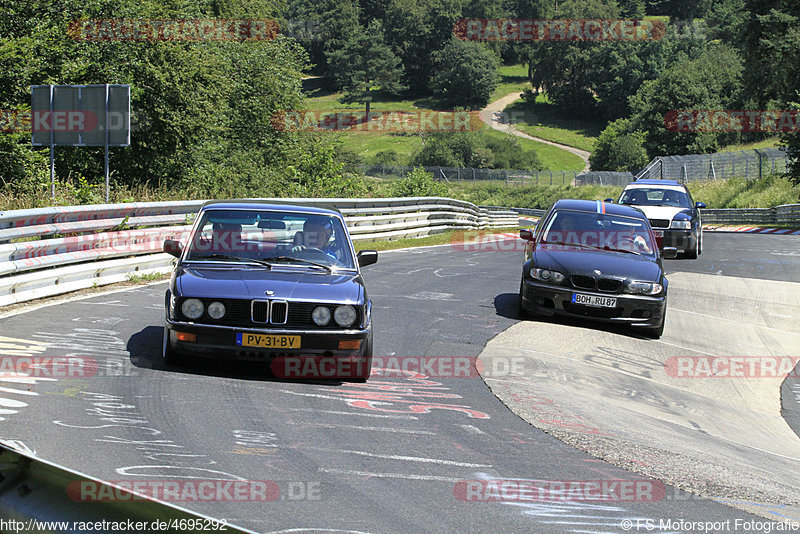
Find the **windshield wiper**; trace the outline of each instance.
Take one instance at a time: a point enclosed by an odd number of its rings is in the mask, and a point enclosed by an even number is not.
[[[591,245],[581,243],[569,242],[571,243],[559,242],[561,241],[556,242],[544,241],[543,244],[548,245],[558,245],[562,246],[586,248],[597,250],[604,250],[604,248]]]
[[[643,255],[642,253],[631,250],[625,249],[617,249],[607,248],[604,250],[610,250],[608,251],[627,253],[638,255]]]
[[[189,261],[196,260],[211,259],[232,260],[253,263],[265,266],[269,268],[272,267],[271,263],[260,259],[248,258],[224,254],[215,253],[211,254],[205,255],[188,258]]]
[[[332,266],[299,258],[288,256],[280,256],[276,257],[263,258],[263,261],[284,262],[301,263],[317,267],[322,268],[330,272],[332,271]]]

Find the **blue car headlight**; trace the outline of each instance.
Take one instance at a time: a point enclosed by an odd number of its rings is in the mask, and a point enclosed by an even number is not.
[[[655,295],[660,294],[663,290],[663,286],[657,283],[640,281],[630,281],[626,289],[626,292],[635,294],[648,295]]]
[[[684,219],[674,219],[671,223],[671,228],[675,229],[690,230],[691,228],[691,221]]]

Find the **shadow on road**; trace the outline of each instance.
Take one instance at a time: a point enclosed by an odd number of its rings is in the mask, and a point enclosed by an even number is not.
[[[270,362],[235,361],[235,360],[203,358],[199,357],[194,359],[190,357],[183,363],[179,365],[170,365],[165,363],[162,358],[163,326],[147,326],[142,330],[132,335],[127,344],[131,364],[138,368],[172,373],[256,381],[264,381],[286,383],[305,383],[323,385],[338,386],[348,382],[339,380],[305,379],[286,379],[273,375],[270,369]]]
[[[555,324],[579,328],[605,331],[633,338],[649,340],[654,341],[642,334],[632,327],[626,325],[620,324],[607,323],[593,320],[589,318],[585,319],[555,315],[551,317],[541,316],[533,317],[520,317],[518,311],[518,305],[519,297],[518,293],[503,293],[495,297],[494,304],[497,315],[514,320]]]

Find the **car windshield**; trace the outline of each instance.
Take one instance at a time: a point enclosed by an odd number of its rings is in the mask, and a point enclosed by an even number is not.
[[[185,260],[259,264],[272,266],[282,264],[328,270],[333,269],[355,269],[351,247],[341,219],[331,215],[245,209],[211,209],[203,212],[196,226],[185,255]]]
[[[645,255],[653,255],[655,251],[647,221],[631,217],[566,210],[560,210],[553,213],[541,235],[540,242],[546,248],[560,248],[560,247],[615,251]]]
[[[618,203],[623,204],[647,206],[669,206],[685,208],[691,208],[691,203],[689,197],[684,191],[660,188],[632,188],[624,191]]]

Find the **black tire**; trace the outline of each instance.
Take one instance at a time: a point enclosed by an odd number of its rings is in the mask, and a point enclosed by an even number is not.
[[[364,374],[360,376],[353,378],[349,381],[357,383],[363,383],[367,381],[371,375],[371,370],[373,354],[373,335],[371,331],[366,341],[366,345],[364,354],[363,359],[364,357],[366,363],[365,368]]]
[[[697,253],[698,255],[702,254],[702,250],[703,232],[701,228],[698,235],[698,242]]]
[[[645,330],[645,335],[650,338],[655,339],[659,339],[663,334],[665,322],[666,310],[662,316],[659,326],[651,328]]]
[[[696,259],[698,256],[700,252],[700,237],[698,236],[697,240],[696,240],[694,249],[685,251],[684,256],[685,258],[690,259]]]
[[[169,342],[169,330],[164,326],[162,353],[162,362],[168,365],[179,365],[184,363],[184,358],[174,350]]]
[[[521,279],[519,291],[518,308],[518,316],[521,320],[530,317],[530,313],[523,306],[523,287],[524,281]]]

